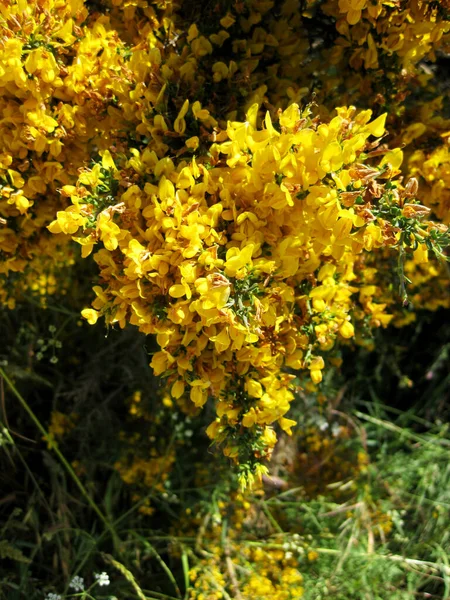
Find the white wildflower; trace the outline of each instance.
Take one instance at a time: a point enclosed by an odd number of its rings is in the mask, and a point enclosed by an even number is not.
[[[54,593],[48,593],[45,600],[61,600],[61,595]]]
[[[333,423],[331,431],[332,431],[332,435],[335,437],[337,437],[341,434],[342,430],[342,427],[335,422],[336,423]]]
[[[105,572],[99,573],[101,574],[95,573],[94,575],[96,579],[98,584],[101,586],[108,586],[110,583],[109,577],[107,573]]]
[[[84,578],[77,575],[72,578],[72,579],[69,585],[69,587],[73,589],[76,592],[80,592],[84,590]]]

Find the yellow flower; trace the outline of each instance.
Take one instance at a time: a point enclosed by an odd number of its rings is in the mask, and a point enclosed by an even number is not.
[[[99,317],[99,312],[93,309],[84,309],[81,311],[81,315],[87,320],[90,325],[94,325],[97,321]]]
[[[248,244],[240,250],[234,247],[227,251],[225,265],[225,274],[230,277],[235,277],[242,273],[243,268],[252,264],[251,258],[254,250],[254,244]]]
[[[339,332],[341,336],[347,339],[354,337],[354,328],[352,324],[348,321],[344,321],[340,327],[339,328]]]
[[[183,104],[181,109],[178,114],[177,118],[175,119],[174,126],[174,131],[180,134],[184,134],[186,127],[186,123],[184,118],[188,110],[189,106],[189,101],[190,100],[186,99]]]
[[[185,389],[185,385],[183,381],[181,380],[177,380],[173,385],[171,389],[171,393],[174,398],[176,399],[180,398],[183,394]]]
[[[119,241],[119,237],[122,237],[120,227],[112,221],[111,213],[105,212],[100,213],[97,219],[97,229],[104,244],[106,249],[111,251],[116,249],[118,245]]]
[[[185,141],[185,145],[189,148],[196,151],[199,146],[199,140],[198,136],[194,136]]]
[[[227,15],[220,20],[220,24],[226,29],[232,26],[235,22],[235,18],[229,13],[227,13]]]
[[[196,380],[190,383],[191,387],[190,394],[190,398],[193,403],[196,407],[202,407],[206,403],[208,396],[207,388],[209,387],[209,382],[205,382],[201,380]]]
[[[75,207],[71,207],[65,211],[58,211],[56,215],[58,217],[47,227],[51,233],[58,233],[73,234],[77,232],[79,228],[83,226],[86,222],[86,218],[81,215],[77,212]]]
[[[257,381],[253,379],[247,379],[245,384],[245,388],[248,393],[250,397],[257,398],[261,398],[263,394],[263,390],[260,382]]]

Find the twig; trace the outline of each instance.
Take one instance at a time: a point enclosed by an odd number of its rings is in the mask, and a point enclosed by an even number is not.
[[[223,529],[223,537],[224,539],[223,544],[226,564],[230,579],[235,599],[238,600],[242,600],[242,596],[240,592],[239,584],[237,578],[234,566],[231,557],[231,553],[229,539],[227,535],[227,520],[224,520]]]
[[[324,513],[320,513],[316,516],[321,517],[335,516],[340,513],[360,508],[363,504],[363,502],[359,502],[357,503],[349,506],[345,505],[341,506],[335,510]]]

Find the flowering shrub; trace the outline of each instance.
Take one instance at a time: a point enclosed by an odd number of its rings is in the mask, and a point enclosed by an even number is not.
[[[61,267],[74,265],[74,256],[64,236],[55,237],[48,234],[46,227],[58,211],[67,204],[58,191],[61,186],[77,180],[77,170],[89,161],[94,148],[111,143],[107,133],[120,125],[118,116],[108,112],[127,85],[122,48],[124,44],[102,16],[90,18],[87,7],[79,0],[61,3],[50,0],[43,2],[18,2],[1,2],[0,27],[0,110],[1,114],[0,169],[1,190],[0,211],[0,277],[0,300],[11,306],[29,289],[44,295],[65,287],[65,281],[57,281]]]
[[[428,249],[438,252],[444,232],[431,221],[421,222],[429,210],[414,201],[417,183],[411,179],[405,187],[393,178],[398,172],[401,150],[391,150],[374,166],[365,165],[368,144],[373,149],[384,130],[385,114],[370,122],[371,112],[342,108],[329,124],[319,123],[294,103],[280,115],[275,127],[267,112],[263,129],[257,129],[257,104],[252,107],[245,122],[230,122],[220,141],[211,145],[207,156],[178,161],[167,158],[159,159],[154,151],[134,152],[130,157],[105,151],[100,162],[82,173],[76,186],[64,186],[62,192],[71,196],[72,205],[60,212],[49,228],[53,233],[70,232],[86,257],[99,242],[104,247],[94,255],[104,285],[93,288],[98,298],[81,314],[93,324],[103,314],[108,324],[131,322],[147,334],[155,334],[161,349],[151,360],[155,374],[165,376],[173,398],[200,408],[211,395],[216,401],[217,418],[207,430],[211,438],[224,445],[224,454],[240,460],[244,478],[264,470],[259,461],[269,455],[275,443],[274,422],[289,433],[295,422],[285,416],[294,397],[289,370],[308,369],[313,383],[320,383],[325,362],[322,354],[333,349],[336,341],[353,339],[357,327],[387,325],[392,317],[374,297],[377,291],[364,267],[364,253],[389,248],[401,253],[413,245],[415,260],[426,262]],[[187,100],[174,125],[188,114],[189,104]]]
[[[290,434],[296,421],[288,417],[302,379],[310,390],[320,385],[327,366],[341,364],[341,348],[371,344],[371,330],[412,320],[404,307],[435,309],[449,304],[444,289],[448,278],[438,261],[443,261],[448,240],[448,157],[446,120],[435,112],[445,110],[438,82],[428,66],[447,48],[450,25],[447,3],[350,0],[221,2],[205,8],[190,2],[25,2],[18,0],[1,4],[0,82],[1,100],[0,302],[10,307],[30,292],[38,292],[44,305],[49,294],[70,293],[70,272],[80,269],[72,240],[81,246],[81,256],[97,264],[96,299],[81,314],[93,325],[101,316],[109,326],[130,324],[155,337],[159,347],[150,364],[182,411],[196,415],[207,403],[214,404],[214,417],[206,432],[239,467],[242,487],[264,474],[280,430]],[[152,465],[135,463],[135,478]],[[420,99],[428,85],[435,99]]]

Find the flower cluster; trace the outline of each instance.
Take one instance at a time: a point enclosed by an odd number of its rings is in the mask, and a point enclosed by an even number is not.
[[[206,432],[241,469],[242,485],[263,474],[280,430],[290,433],[295,422],[287,416],[298,386],[298,373],[308,374],[310,388],[320,384],[327,363],[339,364],[339,345],[364,344],[371,329],[406,322],[395,305],[407,302],[409,284],[416,306],[433,308],[434,289],[444,287],[445,276],[431,254],[442,260],[448,239],[447,153],[443,123],[433,118],[437,99],[421,102],[424,123],[415,122],[417,99],[413,84],[422,90],[434,76],[419,65],[423,58],[433,62],[448,42],[450,23],[446,7],[419,0],[407,4],[381,0],[283,1],[259,0],[203,6],[192,2],[104,0],[92,6],[79,0],[30,2],[15,0],[0,6],[0,182],[0,303],[10,306],[28,290],[44,296],[68,288],[61,268],[77,269],[73,241],[80,245],[82,258],[92,256],[99,274],[92,306],[81,313],[92,325],[102,316],[108,325],[135,325],[146,335],[154,335],[159,348],[150,361],[156,375],[162,376],[172,400],[187,414],[195,414],[210,400],[216,414]],[[117,469],[132,482],[146,473],[152,478],[156,466],[144,460],[133,465],[118,462]],[[413,144],[433,141],[437,130],[445,143],[418,150]],[[403,146],[410,153],[402,176]],[[412,105],[405,113],[404,100],[409,94]],[[430,94],[439,94],[436,81]]]
[[[100,572],[102,573],[95,573],[94,576],[99,586],[108,586],[110,583],[109,575],[105,572]]]
[[[77,575],[73,576],[68,585],[69,589],[73,590],[73,594],[69,593],[69,597],[76,596],[82,596],[89,595],[88,592],[92,590],[96,586],[102,587],[109,586],[110,582],[109,576],[105,571],[100,573],[94,573],[94,581],[86,590],[84,577]],[[48,593],[45,600],[62,600],[62,596],[58,594],[54,593]]]
[[[450,166],[449,137],[446,137],[444,143],[431,152],[427,152],[421,149],[414,152],[411,157],[408,165],[410,173],[414,174],[419,180],[424,189],[421,190],[421,195],[429,208],[433,211],[435,217],[443,223],[448,225],[450,222]],[[446,136],[450,136],[449,131]]]
[[[59,213],[48,229],[54,233],[68,233],[81,245],[85,257],[100,243],[102,247],[94,255],[103,284],[93,287],[97,299],[82,314],[92,324],[102,315],[109,325],[131,323],[147,334],[154,334],[161,349],[150,362],[156,374],[165,378],[173,399],[202,408],[210,397],[215,400],[217,417],[208,429],[208,436],[225,447],[223,453],[260,474],[265,471],[260,462],[269,455],[276,441],[274,423],[289,434],[295,422],[285,417],[293,397],[292,370],[308,370],[314,384],[320,383],[325,365],[323,353],[354,337],[359,318],[375,326],[386,325],[391,317],[384,312],[386,305],[375,302],[376,291],[363,267],[367,251],[415,246],[423,255],[426,243],[433,250],[435,227],[432,222],[420,222],[428,211],[414,201],[417,183],[413,180],[405,187],[391,178],[397,175],[403,153],[398,149],[387,152],[374,166],[362,163],[384,133],[386,114],[371,121],[372,111],[356,112],[354,108],[338,108],[336,117],[325,124],[294,103],[273,122],[268,112],[262,128],[257,126],[258,104],[251,107],[244,122],[228,122],[228,128],[212,135],[219,140],[210,144],[208,152],[190,160],[159,159],[156,152],[133,150],[132,154],[103,152],[101,162],[82,172],[76,186],[63,186],[63,193],[71,197],[72,205]],[[186,100],[174,123],[175,131],[190,109]],[[242,481],[251,480],[251,473],[243,470]]]
[[[273,544],[261,543],[254,539],[256,532],[267,534],[267,524],[249,497],[231,491],[231,497],[217,499],[216,514],[204,513],[199,506],[192,516],[186,515],[186,524],[194,525],[198,531],[196,550],[199,556],[191,552],[190,556],[193,564],[189,571],[191,586],[189,593],[189,600],[219,600],[228,596],[228,591],[245,600],[256,598],[263,600],[289,600],[300,599],[303,595],[303,578],[299,568],[299,560],[289,549],[294,547],[300,556],[305,555],[305,542],[297,533],[292,538],[292,543],[279,543],[283,540],[273,538]]]
[[[69,585],[69,588],[71,588],[76,592],[81,592],[85,589],[84,582],[84,578],[80,576],[76,575],[72,579]]]
[[[215,124],[242,117],[254,102],[282,108],[314,93],[324,115],[345,97],[365,105],[388,104],[393,116],[403,110],[402,103],[412,84],[426,86],[431,78],[415,69],[421,58],[433,59],[448,38],[448,8],[444,3],[412,2],[406,7],[386,1],[348,0],[308,1],[306,10],[298,0],[286,0],[274,11],[274,1],[260,0],[217,8],[184,2],[181,6],[168,2],[100,2],[91,12],[81,0],[60,3],[53,0],[26,3],[16,0],[6,4],[0,16],[1,39],[0,50],[1,127],[0,176],[3,180],[0,208],[0,302],[12,306],[28,289],[43,296],[68,289],[60,268],[74,266],[74,255],[62,236],[50,237],[44,228],[67,203],[66,196],[57,194],[59,187],[76,182],[77,170],[100,151],[113,145],[123,148],[147,143],[159,156],[196,152],[207,138],[208,132]]]
[[[125,46],[104,16],[90,17],[82,1],[75,0],[62,3],[52,0],[30,2],[14,1],[1,4],[0,25],[0,302],[11,307],[28,291],[44,296],[67,287],[60,274],[62,267],[72,267],[75,258],[64,236],[50,236],[46,227],[58,210],[64,208],[66,201],[58,192],[61,186],[77,179],[77,170],[89,161],[94,149],[110,143],[108,132],[120,127],[120,116],[112,112],[117,99],[127,86],[126,65],[121,50]]]
[[[355,69],[374,70],[384,67],[389,62],[389,71],[383,76],[394,80],[396,71],[403,71],[402,76],[405,80],[415,74],[416,65],[426,56],[432,59],[436,51],[445,40],[445,36],[450,29],[448,21],[448,12],[443,9],[442,3],[419,0],[402,4],[388,0],[341,0],[325,2],[324,11],[336,17],[336,28],[340,35],[336,41],[332,54],[336,62],[346,54],[350,66]],[[397,94],[401,91],[397,89]]]

